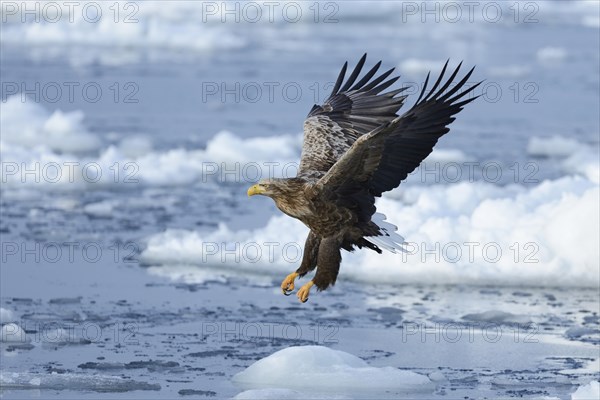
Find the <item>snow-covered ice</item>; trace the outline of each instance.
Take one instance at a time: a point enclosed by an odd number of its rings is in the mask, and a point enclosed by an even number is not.
[[[4,308],[0,308],[0,323],[5,324],[3,323],[14,322],[14,316],[11,310],[6,309]]]
[[[99,186],[129,188],[135,184],[155,186],[186,185],[216,180],[250,181],[270,177],[294,176],[297,172],[302,136],[298,135],[282,135],[278,137],[261,137],[243,138],[227,131],[218,132],[209,140],[204,149],[190,149],[176,148],[157,152],[148,138],[138,136],[102,146],[101,140],[87,130],[83,123],[85,116],[80,110],[64,113],[58,109],[51,113],[38,104],[21,100],[21,95],[10,96],[4,105],[0,121],[3,131],[0,147],[0,152],[6,165],[3,174],[4,183],[12,187],[32,185],[44,190],[82,190]],[[37,178],[32,172],[29,179],[24,179],[24,171],[37,171]],[[115,166],[122,169],[118,175]]]
[[[20,373],[8,373],[4,372],[0,374],[0,385],[5,390],[17,389],[22,390],[26,389],[45,390],[56,390],[60,391],[67,388],[73,391],[104,393],[119,393],[137,390],[160,390],[160,385],[153,383],[135,381],[125,378],[120,377],[99,375],[85,376],[75,374],[63,373],[40,374]]]
[[[580,386],[571,396],[571,400],[587,400],[596,399],[600,398],[600,382],[596,381],[591,381],[589,384]]]
[[[355,394],[359,392],[413,391],[430,389],[432,383],[427,376],[391,367],[371,367],[363,360],[351,354],[321,346],[298,346],[284,349],[258,361],[233,377],[233,381],[244,388],[278,388],[308,391]]]
[[[549,137],[542,137],[534,136],[530,138],[527,148],[527,152],[531,155],[536,156],[557,157],[566,157],[580,151],[586,147],[586,146],[575,139],[556,135]]]
[[[18,324],[14,323],[9,323],[2,326],[0,330],[0,341],[7,343],[25,343],[31,340],[27,337],[26,333]]]
[[[517,315],[501,311],[495,310],[487,311],[482,313],[472,314],[463,315],[463,319],[469,321],[490,323],[503,324],[523,324],[525,325],[531,322],[531,319],[527,316],[521,315]]]
[[[63,153],[76,153],[89,152],[99,149],[100,141],[97,136],[89,132],[83,123],[84,115],[81,111],[62,112],[59,108],[50,114],[44,107],[30,100],[24,100],[21,95],[15,95],[8,98],[2,105],[3,112],[0,116],[0,123],[2,127],[2,141],[7,144],[18,145],[28,148],[43,146],[51,150]]]
[[[567,57],[568,53],[564,48],[558,47],[552,47],[548,46],[550,47],[545,47],[539,50],[536,54],[537,58],[541,63],[548,64],[557,63],[563,61]]]
[[[276,389],[252,389],[244,391],[236,395],[233,399],[238,400],[253,400],[260,399],[267,400],[271,399],[276,400],[291,400],[295,399],[300,400],[319,400],[328,399],[335,400],[335,399],[342,400],[351,399],[354,398],[346,395],[327,393],[312,393],[308,391],[274,388]]]
[[[596,224],[600,217],[597,205],[600,201],[598,184],[583,177],[569,176],[557,180],[544,182],[530,189],[515,186],[502,188],[486,183],[462,183],[448,186],[414,187],[403,190],[404,202],[384,197],[377,205],[410,244],[408,255],[382,254],[363,252],[347,255],[344,259],[344,274],[358,280],[373,282],[416,282],[449,283],[470,282],[525,285],[556,285],[561,284],[596,286],[600,235]],[[171,230],[151,236],[141,258],[148,264],[180,263],[267,273],[272,262],[281,263],[300,260],[294,250],[303,245],[307,231],[303,225],[285,216],[272,216],[265,228],[233,231],[224,224],[210,233],[202,234],[193,231]],[[226,242],[238,244],[231,247],[236,255],[223,260],[223,253],[207,251]],[[579,226],[573,231],[570,226]]]

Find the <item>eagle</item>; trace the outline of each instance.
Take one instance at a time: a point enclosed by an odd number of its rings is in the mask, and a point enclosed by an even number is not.
[[[430,77],[428,73],[419,96],[412,108],[398,117],[398,113],[408,95],[399,95],[409,87],[385,91],[398,80],[399,76],[389,78],[394,68],[376,76],[381,64],[381,60],[359,79],[368,54],[364,54],[346,80],[347,62],[343,65],[330,95],[323,105],[314,105],[304,122],[302,151],[297,176],[290,178],[275,178],[263,179],[248,189],[247,196],[260,195],[271,197],[282,212],[301,221],[310,229],[299,268],[284,279],[280,287],[284,295],[293,293],[295,280],[316,269],[313,279],[298,289],[297,296],[302,303],[307,302],[312,286],[324,290],[336,283],[341,261],[341,249],[348,251],[365,248],[381,253],[383,249],[393,252],[406,251],[404,238],[396,233],[397,227],[386,221],[386,216],[376,212],[375,199],[398,186],[431,152],[438,139],[449,131],[449,126],[463,107],[480,96],[468,96],[482,81],[470,86],[467,83],[475,67],[471,68],[458,83],[452,85],[461,67],[462,61],[444,81],[444,76],[448,66],[446,62],[431,89],[427,89]]]

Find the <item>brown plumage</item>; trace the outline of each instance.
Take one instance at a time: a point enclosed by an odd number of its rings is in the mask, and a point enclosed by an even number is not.
[[[407,96],[398,96],[406,87],[382,93],[400,77],[388,78],[394,70],[389,70],[373,79],[381,64],[381,60],[357,82],[366,58],[365,54],[344,84],[347,62],[342,68],[331,95],[322,106],[314,105],[304,124],[304,140],[298,176],[293,178],[264,180],[248,189],[248,195],[260,194],[271,197],[282,212],[301,221],[310,228],[300,267],[282,282],[282,291],[288,295],[294,288],[294,280],[317,268],[314,278],[299,290],[298,297],[303,302],[308,299],[309,289],[314,284],[320,291],[335,283],[341,260],[340,249],[352,251],[356,248],[366,247],[381,254],[382,248],[392,251],[402,250],[403,238],[395,233],[396,227],[386,222],[384,215],[376,213],[375,198],[397,187],[431,152],[438,139],[449,131],[448,125],[455,120],[453,116],[476,97],[466,98],[480,83],[465,89],[465,85],[472,73],[472,68],[455,86],[451,85],[459,71],[460,64],[443,84],[447,61],[432,88],[427,92],[429,73],[419,97],[412,108],[400,116],[396,115]]]

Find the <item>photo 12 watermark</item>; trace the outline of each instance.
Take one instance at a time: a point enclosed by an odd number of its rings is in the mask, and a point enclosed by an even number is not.
[[[402,249],[397,249],[395,256],[399,263],[430,265],[439,264],[478,265],[483,264],[502,264],[529,265],[541,263],[541,246],[534,240],[522,242],[508,240],[504,242],[492,241],[457,241],[444,242],[436,241],[423,241],[419,242],[407,241],[400,245]],[[227,264],[251,265],[256,264],[299,264],[302,259],[304,250],[304,241],[222,241],[202,240],[197,245],[194,251],[185,255],[194,264],[214,265]],[[365,236],[366,241],[371,237]]]
[[[99,323],[86,321],[82,322],[43,322],[24,319],[4,325],[1,343],[14,344],[35,344],[59,346],[73,344],[117,344],[121,346],[141,344],[139,338],[141,324],[134,322],[125,322]],[[217,321],[200,321],[195,326],[195,331],[199,336],[201,343],[208,344],[217,343],[262,342],[276,344],[282,341],[304,341],[316,344],[335,344],[339,342],[340,325],[335,322],[316,322],[308,324],[292,323],[257,322]],[[192,356],[202,356],[203,352],[188,354]]]
[[[102,262],[119,263],[139,263],[138,256],[141,251],[141,246],[137,243],[132,241],[122,242],[117,242],[106,244],[94,241],[63,241],[59,242],[53,241],[42,242],[36,241],[11,241],[5,240],[0,243],[0,258],[3,264],[10,263],[24,263],[29,262],[49,264],[59,263],[78,264],[82,263],[93,264]]]
[[[292,1],[250,1],[246,2],[238,1],[203,1],[201,4],[202,22],[241,23],[255,24],[260,23],[289,23],[294,24],[306,22],[331,24],[339,22],[338,15],[341,3],[329,1],[324,2]]]
[[[309,324],[289,323],[253,322],[237,322],[233,321],[223,322],[216,322],[201,322],[201,336],[203,341],[220,343],[231,342],[238,342],[275,341],[279,340],[292,341],[308,341],[320,344],[333,344],[338,343],[340,327],[338,323],[332,322],[318,322]]]
[[[221,103],[225,104],[256,103],[274,104],[278,102],[295,104],[303,100],[307,100],[316,104],[321,104],[327,100],[334,86],[334,82],[319,83],[315,82],[277,81],[202,81],[200,89],[202,103]],[[536,104],[540,102],[540,85],[534,81],[515,81],[511,82],[487,80],[465,96],[464,100],[478,96],[485,103],[496,103],[504,101],[520,104]],[[410,96],[419,95],[423,89],[425,83],[413,81],[398,81],[397,87],[406,89],[400,94]],[[475,86],[478,82],[465,82],[464,89]],[[451,90],[457,83],[449,85],[447,90]],[[430,83],[426,90],[432,88]],[[410,97],[406,100],[410,103]]]
[[[199,23],[213,23],[278,24],[318,23],[331,24],[339,22],[340,3],[331,1],[322,2],[294,1],[188,1],[187,6],[198,18]],[[13,21],[41,23],[99,23],[106,20],[116,23],[134,24],[139,22],[139,17],[144,13],[145,1],[1,1],[3,22]]]
[[[481,262],[492,264],[500,263],[502,261],[512,262],[516,264],[536,264],[541,261],[538,259],[540,248],[539,244],[533,241],[523,242],[509,242],[501,243],[494,241],[483,242],[477,241],[453,241],[441,243],[442,242],[412,242],[408,241],[403,246],[405,251],[401,252],[401,258],[402,262],[417,261],[424,264],[439,263],[443,262],[455,264],[475,264]]]
[[[92,161],[39,161],[27,162],[5,161],[0,162],[0,182],[14,186],[36,184],[54,185],[58,187],[81,184],[85,187],[92,185],[142,185],[146,182],[139,162],[132,160],[122,160],[109,164]],[[540,166],[534,161],[508,163],[496,161],[435,161],[436,153],[434,152],[431,160],[426,159],[416,168],[408,174],[407,181],[413,184],[453,184],[461,182],[480,182],[494,184],[506,184],[511,183],[527,185],[539,183]],[[228,162],[202,161],[196,160],[188,171],[195,175],[193,182],[200,185],[217,182],[224,183],[233,183],[251,185],[262,180],[295,178],[301,172],[299,161]]]
[[[82,345],[95,343],[100,344],[111,343],[121,345],[139,345],[139,341],[136,335],[139,331],[139,325],[135,323],[125,322],[103,323],[103,324],[87,321],[73,323],[44,321],[45,322],[24,319],[3,325],[1,342],[9,345],[22,344],[36,344],[57,346],[77,344]]]
[[[106,20],[118,23],[134,24],[139,22],[137,17],[141,2],[127,1],[12,1],[1,1],[0,5],[3,24],[12,21],[55,24],[60,23],[67,23],[71,24],[80,23],[96,24]]]
[[[116,104],[138,104],[140,100],[139,92],[140,88],[137,82],[130,81],[122,82],[73,81],[46,81],[42,82],[6,81],[2,81],[1,86],[2,102],[6,103],[8,99],[18,95],[22,103],[56,103],[60,102],[65,103],[87,103],[112,102]]]
[[[140,182],[138,177],[139,169],[139,165],[134,161],[116,162],[109,165],[104,165],[97,162],[66,161],[30,162],[31,163],[8,161],[4,161],[0,163],[0,182],[5,183],[38,184],[42,183],[51,184],[84,182],[88,184],[101,183],[113,183],[136,184]]]
[[[501,324],[491,322],[479,323],[456,322],[438,323],[427,323],[403,322],[400,327],[401,329],[401,343],[417,342],[424,343],[448,343],[452,344],[461,342],[471,344],[479,341],[483,341],[489,343],[497,343],[501,341],[503,337],[515,343],[531,344],[540,342],[536,335],[539,333],[539,326],[532,322],[523,323]]]
[[[517,24],[534,24],[539,23],[539,3],[532,1],[487,1],[483,2],[479,1],[401,1],[401,19],[403,23],[448,23],[452,24],[459,23],[476,23],[481,22],[494,24],[508,21]]]

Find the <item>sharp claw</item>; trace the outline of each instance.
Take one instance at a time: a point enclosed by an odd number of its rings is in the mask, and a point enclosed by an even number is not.
[[[305,304],[308,300],[310,292],[310,288],[315,284],[311,281],[310,282],[306,284],[300,288],[297,294],[298,300]]]
[[[293,291],[295,286],[294,285],[294,281],[298,275],[297,273],[291,273],[286,277],[282,283],[281,287],[283,295],[289,296]]]

